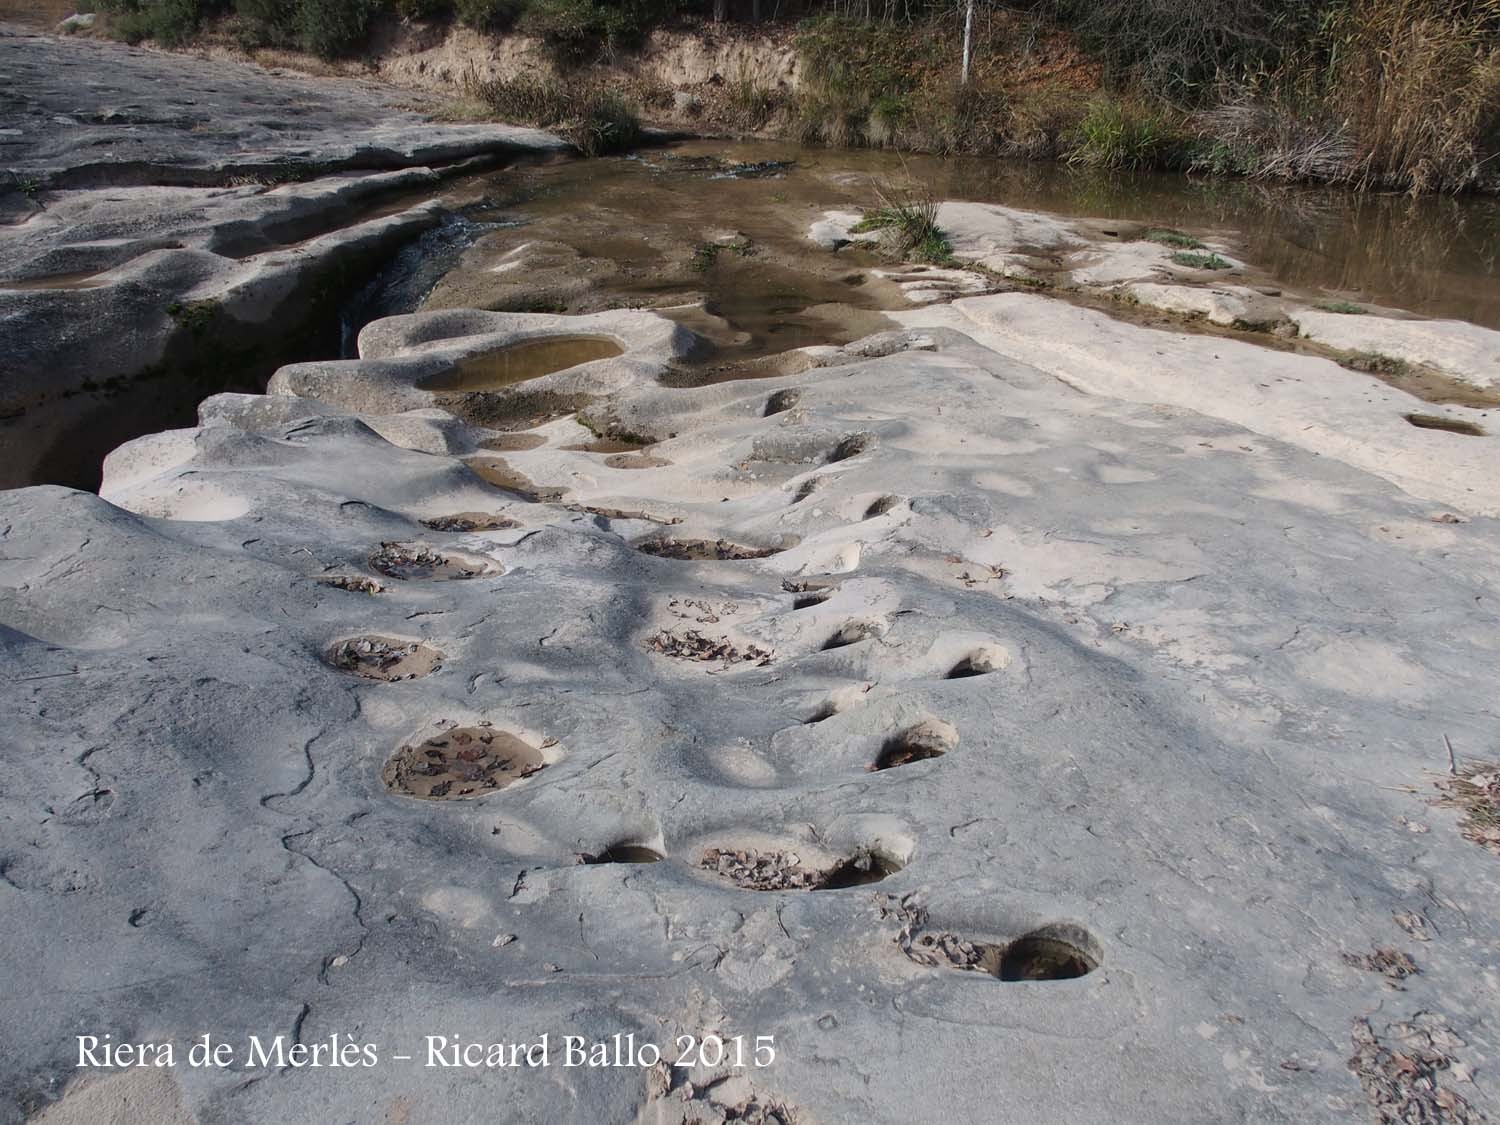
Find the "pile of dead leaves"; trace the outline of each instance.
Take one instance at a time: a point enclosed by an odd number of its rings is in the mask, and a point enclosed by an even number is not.
[[[637,545],[637,550],[656,557],[684,561],[741,561],[765,558],[779,553],[779,548],[756,548],[735,543],[725,539],[710,540],[660,538],[645,541]]]
[[[706,636],[695,629],[678,632],[663,630],[647,639],[647,647],[660,654],[677,659],[701,662],[719,661],[724,668],[740,663],[752,663],[764,667],[771,662],[773,653],[752,644],[740,648],[727,638]]]
[[[417,642],[390,642],[375,638],[363,637],[343,641],[334,647],[329,656],[330,663],[337,669],[370,677],[391,680],[402,678],[396,670],[403,662],[416,655],[422,646]],[[421,673],[411,672],[410,678],[436,670],[439,665],[429,669],[424,668]]]
[[[1460,826],[1461,835],[1500,856],[1500,763],[1469,763],[1457,775],[1441,778],[1435,782],[1442,795],[1435,803],[1442,807],[1456,808],[1464,813]]]
[[[881,918],[893,917],[901,922],[901,928],[894,940],[905,956],[914,963],[929,967],[946,966],[964,970],[996,973],[1003,950],[997,945],[968,941],[951,932],[927,933],[923,931],[928,921],[928,913],[915,896],[909,895],[899,900],[889,897],[880,906]]]
[[[1378,973],[1393,982],[1403,980],[1416,974],[1420,971],[1411,957],[1403,951],[1390,947],[1380,947],[1369,953],[1358,954],[1346,952],[1341,956],[1347,965],[1367,971]]]
[[[1447,1052],[1466,1045],[1439,1015],[1421,1011],[1408,1022],[1394,1023],[1387,1028],[1387,1037],[1395,1042],[1390,1047],[1380,1041],[1367,1019],[1355,1019],[1351,1032],[1357,1051],[1347,1064],[1359,1079],[1381,1125],[1478,1125],[1487,1118],[1455,1092],[1439,1084],[1438,1077],[1445,1073],[1454,1080],[1470,1081],[1470,1069],[1450,1056]]]

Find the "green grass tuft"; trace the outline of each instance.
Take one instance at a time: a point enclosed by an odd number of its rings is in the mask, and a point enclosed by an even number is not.
[[[938,203],[927,188],[915,185],[902,188],[887,185],[877,188],[878,206],[867,211],[851,229],[853,233],[882,232],[882,247],[895,259],[945,265],[953,260],[952,248],[946,235],[937,225]]]
[[[1219,270],[1231,268],[1232,263],[1214,253],[1180,251],[1171,255],[1171,260],[1176,264],[1189,268],[1203,270]]]
[[[1319,303],[1316,307],[1323,311],[1348,315],[1364,315],[1367,311],[1361,306],[1348,301],[1337,300]]]
[[[1154,229],[1146,231],[1141,237],[1141,239],[1185,250],[1203,249],[1204,244],[1195,238],[1182,232],[1169,229]]]

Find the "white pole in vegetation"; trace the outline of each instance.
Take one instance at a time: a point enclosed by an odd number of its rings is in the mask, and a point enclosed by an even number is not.
[[[968,84],[970,73],[972,31],[974,12],[974,0],[967,0],[964,30],[961,82],[962,86]]]

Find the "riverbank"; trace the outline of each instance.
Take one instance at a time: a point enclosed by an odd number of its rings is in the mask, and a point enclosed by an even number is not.
[[[507,120],[552,126],[548,105],[606,88],[638,117],[674,128],[944,154],[1007,155],[1118,169],[1157,168],[1194,174],[1424,192],[1500,189],[1500,13],[1491,1],[1465,6],[1380,0],[1316,4],[1278,16],[1260,6],[1234,13],[1209,3],[1169,20],[1116,3],[1042,5],[1025,12],[979,4],[967,72],[960,60],[966,30],[951,6],[906,5],[904,18],[855,18],[837,6],[804,5],[779,21],[706,20],[698,5],[662,3],[616,9],[587,0],[446,3],[354,4],[293,3],[273,18],[248,2],[226,18],[210,5],[119,0],[94,25],[121,35],[264,57],[321,71],[364,69],[400,85],[447,90]]]

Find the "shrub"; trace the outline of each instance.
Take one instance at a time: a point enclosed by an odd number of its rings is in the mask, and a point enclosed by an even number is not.
[[[653,27],[677,10],[680,0],[527,0],[518,27],[526,33],[537,36],[557,61],[564,64],[583,64],[606,54],[639,45]]]
[[[435,20],[444,18],[452,14],[453,10],[452,0],[392,0],[392,7],[396,15],[403,19],[426,20]]]
[[[508,31],[520,16],[525,7],[525,0],[455,0],[454,10],[460,22],[477,30],[489,32]]]
[[[297,41],[305,49],[321,57],[329,58],[346,53],[363,40],[370,18],[378,4],[378,0],[297,0],[295,25]]]
[[[1077,130],[1077,139],[1067,156],[1070,163],[1122,170],[1135,170],[1169,165],[1178,142],[1164,115],[1116,98],[1100,97],[1092,101]]]
[[[152,40],[167,46],[176,46],[186,41],[195,33],[202,18],[213,10],[213,5],[200,0],[100,0],[99,9],[113,16],[108,25],[111,34],[130,43]]]
[[[597,156],[605,153],[623,151],[637,145],[641,134],[641,122],[622,95],[615,91],[599,88],[587,90],[577,105],[575,122],[565,134],[585,156]]]

